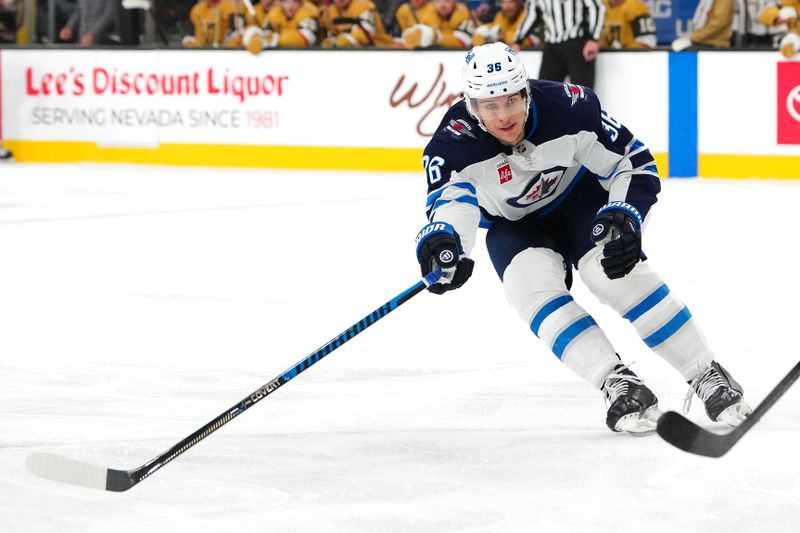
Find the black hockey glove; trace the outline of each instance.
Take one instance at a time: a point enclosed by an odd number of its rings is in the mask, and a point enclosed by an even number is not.
[[[464,255],[459,236],[451,225],[443,222],[434,222],[423,227],[416,239],[417,244],[416,253],[423,277],[436,269],[441,268],[443,275],[438,282],[428,287],[429,291],[436,294],[442,294],[450,290],[460,288],[469,278],[473,273],[474,261]]]
[[[603,250],[604,259],[600,261],[606,275],[611,279],[621,278],[630,273],[641,258],[641,217],[638,211],[631,205],[623,202],[612,202],[602,207],[598,212],[594,220],[591,237],[593,242],[598,243],[606,241]]]

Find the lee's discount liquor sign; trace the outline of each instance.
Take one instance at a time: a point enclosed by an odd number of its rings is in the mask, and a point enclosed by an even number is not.
[[[777,144],[800,144],[800,63],[780,62],[778,65],[777,78]]]

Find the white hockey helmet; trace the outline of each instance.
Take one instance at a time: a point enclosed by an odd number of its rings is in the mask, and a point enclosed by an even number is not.
[[[474,47],[466,55],[465,64],[462,69],[462,82],[467,108],[471,115],[477,119],[481,127],[485,128],[475,109],[474,100],[514,94],[524,90],[526,98],[530,98],[528,83],[528,77],[524,66],[519,57],[509,45],[499,41]]]

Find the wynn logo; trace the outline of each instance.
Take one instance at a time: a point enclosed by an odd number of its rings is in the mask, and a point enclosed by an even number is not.
[[[431,137],[440,121],[444,111],[461,98],[461,92],[453,93],[448,91],[447,84],[444,80],[444,65],[440,63],[434,80],[428,89],[419,89],[419,82],[413,81],[408,89],[402,89],[406,81],[405,73],[400,76],[390,96],[389,104],[394,109],[406,102],[410,109],[422,108],[423,112],[418,120],[416,130],[418,134],[424,137]],[[426,91],[421,96],[417,95],[417,90]],[[464,134],[466,132],[461,128],[460,133]]]

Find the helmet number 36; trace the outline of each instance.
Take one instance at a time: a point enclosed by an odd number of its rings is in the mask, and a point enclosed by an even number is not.
[[[502,66],[501,62],[497,62],[495,63],[488,63],[487,65],[487,69],[488,73],[498,72],[502,70]]]
[[[424,155],[422,161],[430,185],[435,184],[442,179],[441,167],[446,162],[443,158],[436,156],[431,157],[427,155]]]

